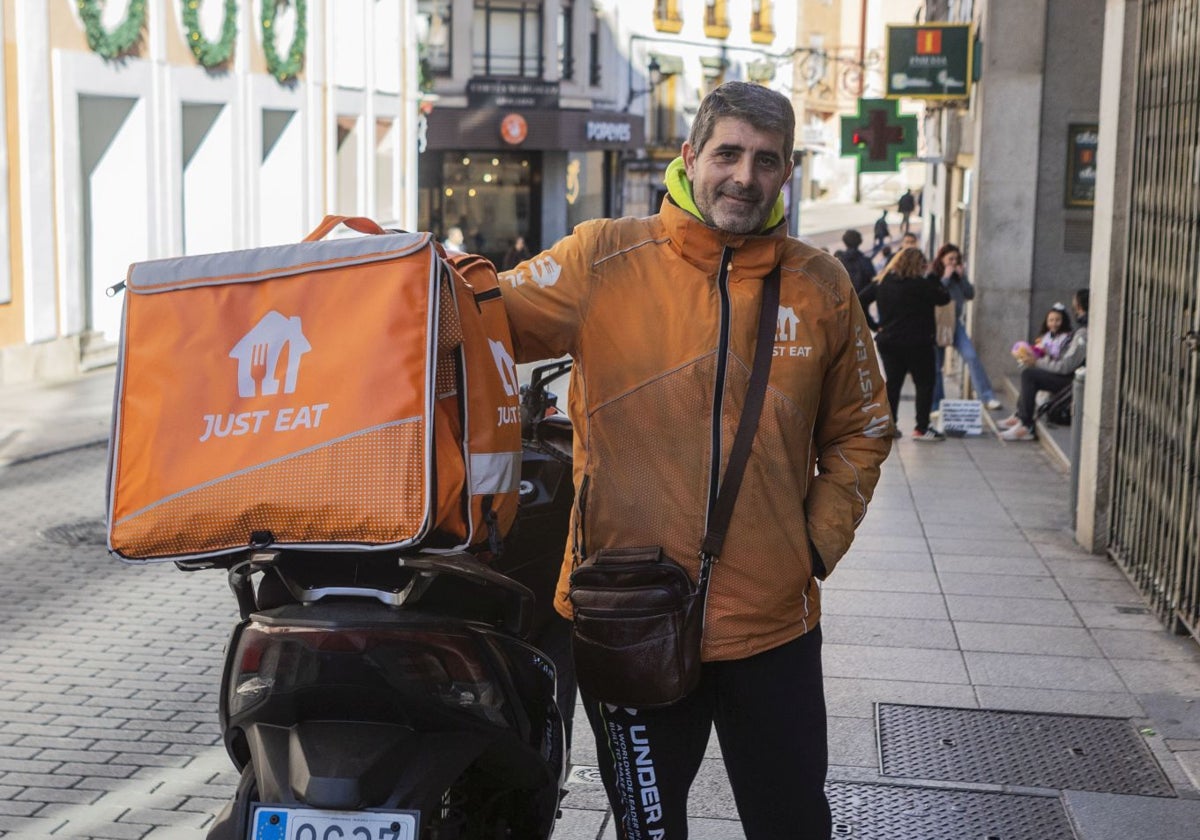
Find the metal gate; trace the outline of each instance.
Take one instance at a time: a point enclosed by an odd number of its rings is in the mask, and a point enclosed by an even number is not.
[[[1129,215],[1129,238],[1123,295],[1117,415],[1109,551],[1150,602],[1156,615],[1176,631],[1187,631],[1200,640],[1200,357],[1197,347],[1200,327],[1200,0],[1145,0],[1141,6]]]

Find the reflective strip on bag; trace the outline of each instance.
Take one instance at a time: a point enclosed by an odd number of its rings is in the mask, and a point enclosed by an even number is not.
[[[500,453],[474,453],[470,455],[471,487],[471,495],[496,494],[516,491],[519,487],[521,466],[521,452],[502,452]]]

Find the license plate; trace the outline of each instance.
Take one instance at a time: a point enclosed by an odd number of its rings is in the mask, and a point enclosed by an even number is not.
[[[419,824],[419,811],[378,812],[374,811],[358,811],[348,812],[319,810],[295,807],[265,806],[255,806],[251,821],[251,840],[417,840]]]

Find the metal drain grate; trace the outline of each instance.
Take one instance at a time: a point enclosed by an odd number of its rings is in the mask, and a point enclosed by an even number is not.
[[[1175,796],[1175,792],[1142,739],[1127,720],[1115,718],[884,704],[878,704],[876,711],[882,773],[889,776],[1154,796]]]
[[[826,787],[832,811],[833,837],[857,840],[1019,840],[1075,840],[1059,798],[1034,795],[967,791],[865,783],[831,782]]]
[[[98,545],[107,546],[107,532],[105,524],[102,520],[89,520],[66,523],[44,529],[40,533],[41,537],[50,542],[71,547],[81,547]]]

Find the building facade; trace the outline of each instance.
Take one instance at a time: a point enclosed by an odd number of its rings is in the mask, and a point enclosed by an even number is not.
[[[645,120],[645,147],[625,151],[619,162],[621,189],[618,207],[625,215],[642,215],[657,212],[665,193],[663,178],[667,165],[679,155],[702,97],[722,82],[734,80],[756,82],[780,91],[796,102],[798,58],[796,35],[798,16],[796,0],[764,0],[746,3],[663,0],[649,4],[632,0],[615,2],[616,44],[623,56],[624,71],[620,80],[624,110]],[[799,200],[802,168],[798,166],[793,182],[785,188],[792,205]],[[796,213],[788,213],[794,230]]]
[[[935,242],[962,242],[978,294],[969,309],[970,332],[991,374],[1017,376],[1008,350],[1014,340],[1029,337],[1053,301],[1069,302],[1079,288],[1090,289],[1087,364],[1074,418],[1075,537],[1086,548],[1109,555],[1140,589],[1155,613],[1167,626],[1200,639],[1200,235],[1200,179],[1200,5],[1194,0],[974,0],[929,0],[926,20],[971,23],[980,55],[973,94],[963,102],[932,109],[925,128],[940,160],[926,186],[925,229]]]
[[[616,161],[621,151],[643,143],[643,122],[619,108],[621,61],[615,45],[616,16],[611,4],[561,0],[418,0],[424,95],[420,149],[418,225],[442,235],[453,226],[462,229],[468,249],[500,262],[515,239],[522,236],[534,252],[555,242],[580,221],[613,213],[617,184]]]
[[[415,137],[418,108],[412,0],[292,0],[279,4],[237,0],[3,0],[0,10],[4,72],[1,163],[7,224],[0,229],[0,382],[61,375],[112,360],[120,327],[121,296],[108,293],[134,261],[298,241],[327,213],[370,216],[409,228],[415,224]]]

